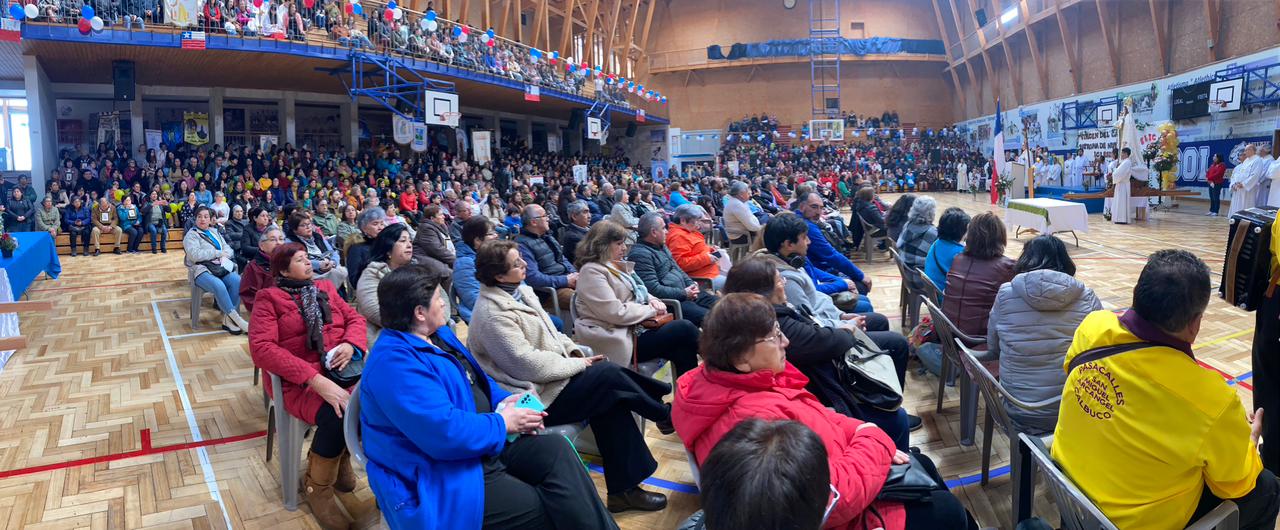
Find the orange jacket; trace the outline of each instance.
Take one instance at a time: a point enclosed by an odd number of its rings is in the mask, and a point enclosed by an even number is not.
[[[678,266],[692,278],[716,278],[719,274],[718,262],[710,256],[711,249],[706,243],[703,234],[693,231],[673,222],[670,225],[666,243]]]

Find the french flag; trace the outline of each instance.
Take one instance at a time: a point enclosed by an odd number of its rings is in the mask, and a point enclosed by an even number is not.
[[[1004,160],[1003,153],[1004,141],[1001,109],[999,99],[997,99],[997,107],[995,116],[995,120],[993,142],[993,156],[991,160],[992,178],[990,189],[991,204],[993,205],[997,203],[999,195],[997,182],[998,184],[1000,178],[999,169]]]
[[[534,102],[540,102],[540,87],[535,85],[526,85],[524,95],[524,100]]]

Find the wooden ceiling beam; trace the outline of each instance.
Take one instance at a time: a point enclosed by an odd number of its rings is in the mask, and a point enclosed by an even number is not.
[[[657,0],[648,0],[649,7],[648,8],[643,32],[640,44],[640,49],[647,55],[649,50],[648,43],[654,13]]]
[[[562,15],[563,25],[559,50],[562,57],[569,57],[570,53],[570,39],[573,28],[572,17],[566,17]],[[574,4],[574,0],[568,0],[566,13],[572,13]]]
[[[617,36],[618,20],[621,15],[622,0],[614,0],[614,6],[612,19],[610,23],[610,29],[608,34],[608,38],[604,40],[602,48],[605,55],[602,59],[598,59],[604,70],[609,70],[611,66],[619,66],[617,65],[609,65],[614,56],[615,48],[615,40]]]
[[[1103,0],[1096,0],[1095,3],[1099,19],[1100,27],[1104,42],[1108,51],[1108,55],[1112,71],[1113,83],[1119,86],[1120,80],[1120,64],[1117,47],[1118,35],[1114,40],[1112,36],[1112,27],[1107,17],[1108,3]],[[1118,9],[1118,3],[1116,5]]]
[[[1071,39],[1071,35],[1067,21],[1061,6],[1061,0],[1054,0],[1054,7],[1063,45],[1067,56],[1075,95],[1081,93],[1081,81],[1082,75],[1077,58],[1075,42]]]
[[[951,64],[950,55],[950,50],[952,46],[952,41],[943,20],[937,0],[931,0],[936,22],[940,33],[942,37],[947,50],[948,64]],[[949,72],[956,90],[960,97],[963,108],[967,109],[967,96],[963,88],[960,83],[959,78],[955,71],[954,67],[946,68]]]
[[[640,0],[634,0],[631,11],[631,17],[627,29],[623,54],[623,56],[629,58],[631,54],[631,49],[634,44],[635,29],[638,21],[638,17],[640,10]]]
[[[1158,0],[1148,0],[1152,22],[1154,27],[1159,55],[1160,65],[1161,71],[1167,75],[1170,71],[1168,43],[1168,9],[1169,3],[1166,1],[1162,2]]]
[[[594,57],[594,52],[595,48],[594,43],[595,32],[599,9],[602,0],[583,0],[591,3],[586,17],[587,23],[587,27],[585,35],[583,56],[592,58],[587,62],[591,66],[595,66],[599,64],[598,58]],[[579,62],[583,61],[583,58],[577,58]]]
[[[1033,28],[1028,24],[1025,33],[1031,55],[1040,80],[1041,96],[1042,100],[1049,98],[1048,93],[1048,78],[1044,63],[1041,59],[1040,50],[1038,39]],[[1029,20],[1029,12],[1027,0],[1019,0],[1019,8],[1024,21]]]
[[[1204,0],[1205,18],[1207,25],[1207,57],[1209,62],[1215,62],[1220,58],[1218,53],[1221,21],[1221,7],[1220,0]]]
[[[456,21],[460,22],[467,25],[470,25],[469,19],[470,9],[470,0],[461,0],[461,6]]]
[[[1000,80],[994,75],[994,68],[991,59],[987,51],[987,43],[985,35],[980,29],[976,33],[979,40],[980,52],[984,62],[988,77],[988,81],[991,85],[992,89],[993,103],[998,100],[1001,94]],[[976,11],[976,5],[973,0],[968,0],[969,7],[971,11]]]

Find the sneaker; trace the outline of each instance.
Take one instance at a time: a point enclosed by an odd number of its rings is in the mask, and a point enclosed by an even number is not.
[[[96,257],[96,256],[100,255],[100,249],[97,249],[95,248],[92,253],[92,255]]]
[[[1208,212],[1204,215],[1209,216],[1213,216],[1216,214],[1213,212]]]
[[[239,335],[243,333],[242,328],[237,325],[228,315],[224,315],[222,321],[222,329],[233,335]]]

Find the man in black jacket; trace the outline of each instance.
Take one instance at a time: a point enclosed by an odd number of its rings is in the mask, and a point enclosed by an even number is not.
[[[685,319],[700,327],[703,319],[719,298],[700,289],[698,285],[677,265],[670,251],[665,245],[667,228],[661,214],[657,212],[648,212],[639,219],[637,230],[639,238],[626,258],[634,264],[634,271],[641,278],[650,294],[659,298],[679,300]]]
[[[569,223],[565,225],[560,242],[566,257],[571,262],[576,262],[576,249],[578,245],[585,237],[589,229],[591,216],[588,205],[583,201],[579,200],[570,203],[565,207]]]

